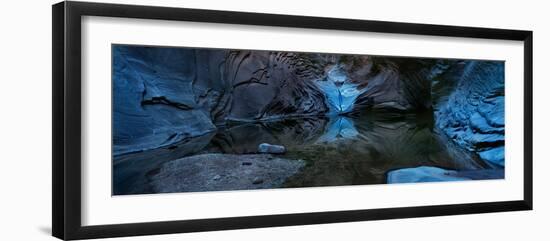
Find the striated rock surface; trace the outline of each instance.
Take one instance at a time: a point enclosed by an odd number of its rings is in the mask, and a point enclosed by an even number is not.
[[[434,78],[435,111],[436,125],[454,141],[464,148],[478,153],[481,158],[488,162],[498,166],[504,166],[504,78],[504,66],[503,62],[487,61],[462,61],[451,64],[441,64],[435,68],[446,69]],[[440,88],[438,85],[446,86]]]
[[[113,185],[112,195],[131,194],[136,194],[151,193],[148,183],[147,176],[154,172],[150,171],[156,169],[163,163],[178,159],[197,153],[204,149],[210,142],[215,133],[212,132],[205,135],[182,140],[165,147],[152,149],[147,151],[130,153],[113,157],[112,181]]]
[[[113,92],[114,154],[116,155],[166,146],[182,140],[214,131],[217,125],[225,125],[228,120],[253,121],[285,118],[298,116],[321,115],[327,111],[323,95],[320,90],[311,80],[315,75],[309,74],[301,56],[291,53],[260,51],[241,51],[177,48],[161,48],[115,45],[113,49]]]
[[[151,181],[150,184],[155,193],[180,192],[216,191],[227,190],[239,190],[260,189],[280,187],[288,177],[298,172],[306,163],[300,160],[291,160],[280,158],[265,154],[249,155],[217,154],[203,154],[183,158],[163,164],[155,174],[150,177]]]
[[[307,55],[318,66],[322,66],[323,72],[315,71],[318,77],[316,84],[322,89],[332,113],[360,112],[373,110],[377,111],[400,112],[412,112],[422,110],[431,109],[430,89],[431,81],[429,77],[431,62],[420,59],[392,57],[391,58],[361,55],[331,55],[332,59],[314,54]],[[320,69],[316,66],[315,70]]]
[[[324,96],[320,90],[311,80],[311,75],[300,72],[300,68],[305,66],[305,59],[296,54],[280,52],[256,51],[233,51],[228,55],[225,65],[225,74],[232,84],[230,92],[232,100],[226,116],[231,120],[244,121],[278,119],[300,116],[321,115],[328,110],[324,101]]]
[[[192,83],[196,77],[195,57],[194,51],[181,48],[154,48],[113,46],[113,154],[118,155],[124,153],[139,151],[166,146],[190,137],[203,135],[215,130],[209,113],[200,109],[195,101]]]

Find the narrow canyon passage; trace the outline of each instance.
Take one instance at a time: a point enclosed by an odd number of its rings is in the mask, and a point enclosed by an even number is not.
[[[504,177],[504,63],[499,61],[461,60],[261,51],[134,46],[116,45],[113,49],[113,195],[152,193],[212,191],[395,183],[500,179]]]

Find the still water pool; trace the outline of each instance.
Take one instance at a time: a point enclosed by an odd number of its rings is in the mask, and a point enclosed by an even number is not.
[[[266,143],[285,146],[287,153],[273,156],[283,159],[299,161],[304,164],[296,173],[286,176],[283,182],[273,186],[263,184],[262,188],[335,186],[346,185],[377,184],[387,183],[387,173],[393,170],[426,166],[473,173],[484,173],[484,179],[501,178],[503,174],[503,169],[497,170],[479,159],[477,155],[469,152],[455,145],[434,127],[433,117],[430,113],[404,115],[372,114],[353,116],[312,117],[274,121],[249,123],[231,123],[207,135],[191,139],[166,147],[114,157],[113,162],[113,195],[127,194],[156,193],[154,185],[160,185],[158,180],[152,185],[153,178],[165,164],[184,157],[214,153],[245,155],[256,154],[260,143]],[[245,186],[223,189],[223,183],[216,190],[250,189]],[[169,175],[178,175],[177,171]]]

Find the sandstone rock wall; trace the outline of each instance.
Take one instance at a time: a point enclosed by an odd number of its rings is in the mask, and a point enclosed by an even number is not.
[[[141,48],[122,46],[113,46],[113,151],[115,155],[144,150],[167,145],[192,136],[199,136],[215,130],[209,113],[200,108],[196,100],[193,84],[197,77],[197,70],[194,50],[179,48]]]
[[[216,130],[216,125],[224,125],[228,120],[245,121],[254,121],[313,115],[321,115],[327,111],[323,94],[311,80],[312,76],[307,70],[298,68],[304,65],[300,57],[291,53],[259,51],[238,51],[199,49],[123,46],[115,45],[113,49],[113,129],[114,155],[156,148],[178,142],[190,137],[203,135]]]
[[[185,139],[210,133],[229,121],[254,122],[295,117],[317,116],[375,111],[394,112],[415,112],[433,109],[436,126],[455,142],[469,150],[478,153],[481,158],[497,165],[503,165],[504,131],[504,66],[502,62],[488,61],[435,60],[431,59],[299,53],[260,51],[148,47],[114,45],[113,50],[113,141],[115,155],[167,146]]]

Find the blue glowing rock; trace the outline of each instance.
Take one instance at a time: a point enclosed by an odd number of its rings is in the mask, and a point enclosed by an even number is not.
[[[464,177],[457,176],[457,171],[447,170],[441,168],[426,166],[422,166],[414,168],[408,168],[400,169],[388,172],[387,177],[387,183],[406,183],[429,182],[456,181],[471,180]]]

